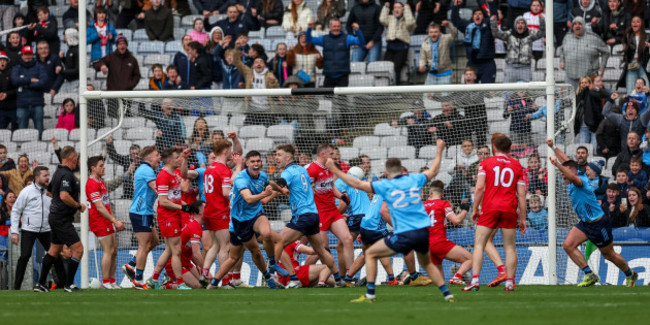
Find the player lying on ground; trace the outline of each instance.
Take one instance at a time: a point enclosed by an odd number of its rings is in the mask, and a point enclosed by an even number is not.
[[[593,191],[586,174],[578,171],[578,164],[574,161],[569,159],[567,155],[555,146],[552,139],[546,139],[547,145],[552,148],[556,156],[549,157],[550,161],[561,172],[565,182],[568,186],[573,207],[580,220],[570,231],[563,244],[564,249],[571,259],[585,274],[584,279],[577,287],[586,287],[596,284],[600,278],[591,270],[585,258],[577,247],[588,239],[596,245],[605,259],[615,264],[626,276],[626,286],[631,287],[635,286],[638,276],[636,272],[630,268],[623,257],[614,251],[613,244],[612,227],[610,219],[603,211]]]
[[[496,229],[501,229],[506,257],[506,269],[507,277],[505,291],[514,291],[514,278],[516,273],[517,261],[515,242],[516,230],[518,221],[522,235],[526,229],[526,186],[523,176],[523,169],[517,160],[508,156],[512,143],[508,137],[501,133],[495,133],[492,137],[492,150],[494,156],[487,158],[480,163],[478,172],[472,216],[472,220],[477,223],[474,248],[472,260],[472,283],[461,290],[466,291],[478,291],[480,274],[483,262],[484,248]]]
[[[288,257],[295,272],[303,288],[304,287],[314,287],[318,288],[331,287],[335,286],[335,282],[328,267],[322,264],[302,265],[298,262],[300,254],[312,255],[316,255],[315,249],[306,245],[307,239],[304,235],[301,239],[288,245],[284,250],[285,254],[284,255]],[[289,277],[281,277],[278,279],[281,284],[286,286],[291,281]],[[285,266],[283,262],[283,267]]]
[[[429,254],[429,234],[428,229],[431,225],[431,221],[425,211],[421,199],[421,189],[438,173],[445,146],[445,142],[438,138],[436,158],[429,169],[420,174],[402,175],[402,168],[401,161],[396,158],[389,158],[386,162],[386,173],[387,179],[375,182],[364,182],[344,173],[337,168],[333,160],[327,159],[326,167],[350,186],[367,192],[381,195],[387,203],[394,227],[394,234],[376,242],[366,250],[367,286],[367,294],[351,302],[376,302],[375,291],[375,284],[377,269],[377,259],[394,255],[398,253],[406,254],[415,249],[420,264],[432,278],[433,282],[439,287],[445,299],[450,302],[455,301],[445,285],[444,276],[431,262]]]

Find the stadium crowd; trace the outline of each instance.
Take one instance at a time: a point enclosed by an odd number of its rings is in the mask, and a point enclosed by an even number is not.
[[[79,67],[78,0],[55,4],[40,0],[28,0],[22,9],[11,0],[0,2],[0,16],[6,40],[0,43],[0,128],[15,131],[33,128],[39,131],[34,140],[48,141],[61,160],[61,150],[51,129],[64,129],[71,136],[80,125],[76,97],[60,97],[76,90],[80,69],[89,69],[90,90],[242,89],[371,86],[378,80],[363,85],[354,70],[357,62],[382,63],[391,85],[415,83],[433,84],[514,82],[539,80],[544,55],[544,3],[538,0],[478,1],[449,0],[391,1],[298,0],[221,1],[193,0],[96,1],[89,6],[87,35],[89,67]],[[603,208],[616,227],[650,227],[650,111],[648,107],[648,62],[650,58],[650,39],[645,29],[650,21],[648,1],[559,0],[554,2],[554,29],[558,75],[576,89],[577,114],[572,129],[576,134],[575,159],[590,179]],[[442,172],[449,174],[444,196],[459,213],[461,205],[471,202],[479,163],[491,155],[488,144],[488,120],[483,98],[476,98],[477,105],[457,107],[453,97],[431,95],[440,102],[440,115],[432,116],[421,101],[413,102],[410,113],[386,122],[390,127],[407,129],[408,145],[416,148],[415,158],[420,157],[422,148],[434,145],[437,138],[458,149],[452,164]],[[155,148],[161,153],[172,146],[190,150],[186,161],[194,169],[209,167],[214,143],[234,137],[219,130],[209,131],[207,117],[216,113],[199,109],[176,110],[171,98],[151,107],[127,107],[127,115],[144,117],[155,125]],[[528,223],[531,228],[544,229],[548,226],[545,205],[548,179],[544,161],[531,137],[531,121],[545,117],[547,108],[539,106],[527,92],[516,92],[503,100],[503,119],[510,119],[509,134],[514,143],[513,155],[523,162],[528,196]],[[32,173],[39,165],[24,148],[10,142],[11,136],[0,144],[0,194],[2,198],[0,236],[11,237],[11,211],[18,195],[38,177]],[[135,171],[143,162],[143,146],[135,143],[118,149],[110,136],[100,153],[122,168],[123,173],[106,182],[109,189],[121,187],[121,199],[133,200]],[[239,102],[222,101],[220,114],[246,114],[243,125],[277,125],[281,121],[259,112],[273,111],[275,106],[291,105],[290,101],[255,96]],[[89,128],[99,130],[112,125],[112,119],[119,117],[119,100],[89,103]],[[339,148],[334,147],[334,159],[344,172],[358,166],[368,179],[378,178],[371,169],[371,158],[363,154],[343,162]],[[278,163],[274,151],[269,151],[262,166],[271,180],[278,180],[283,169]],[[296,161],[301,167],[311,163],[314,148],[294,146]],[[271,218],[278,217],[289,203],[280,198],[264,205]],[[474,121],[470,137],[459,126],[467,120]],[[191,129],[186,130],[185,115],[196,116]],[[466,66],[459,65],[463,56],[455,50],[464,47]]]

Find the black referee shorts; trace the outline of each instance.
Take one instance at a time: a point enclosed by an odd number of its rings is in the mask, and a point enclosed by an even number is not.
[[[72,218],[68,217],[59,217],[50,215],[49,219],[49,223],[51,228],[51,244],[58,245],[65,245],[70,246],[80,241],[79,235],[73,225]]]

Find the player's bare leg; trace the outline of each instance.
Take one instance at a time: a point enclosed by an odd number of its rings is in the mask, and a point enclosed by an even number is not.
[[[207,230],[203,230],[203,232],[201,240],[201,244],[203,249],[202,254],[203,260],[205,261],[206,256],[209,249],[211,248],[212,244],[212,236],[211,231]]]
[[[224,230],[211,231],[212,235],[212,245],[206,255],[204,266],[203,275],[206,275],[206,268],[208,272],[210,267],[218,257],[219,265],[222,265],[228,257],[229,233],[228,229],[222,229]]]
[[[634,287],[638,279],[638,274],[630,268],[624,258],[613,249],[613,243],[611,243],[606,246],[599,248],[602,256],[607,260],[615,264],[619,269],[625,273],[626,277],[626,286],[630,287]]]
[[[342,218],[332,223],[329,230],[339,239],[339,243],[342,244],[342,251],[338,249],[338,254],[343,256],[344,261],[345,265],[341,270],[346,270],[353,264],[354,260],[354,251],[353,242],[355,237],[352,236],[346,223]],[[327,241],[323,244],[328,245]]]
[[[498,229],[494,229],[488,241],[485,246],[485,252],[489,258],[494,264],[498,271],[498,273],[494,280],[488,284],[488,287],[495,287],[505,281],[507,277],[506,272],[506,268],[504,263],[498,251],[494,245],[493,242],[494,237]]]
[[[450,293],[445,284],[444,273],[441,268],[437,268],[431,261],[430,255],[428,251],[424,254],[420,253],[416,253],[418,260],[420,264],[430,276],[433,282],[440,290],[443,295],[444,299],[449,302],[455,302],[455,298]]]
[[[432,280],[430,278],[423,275],[417,271],[415,261],[415,256],[414,251],[410,251],[408,254],[404,255],[404,260],[407,267],[407,271],[409,272],[409,284],[412,286],[425,286],[431,284]]]
[[[505,229],[501,229],[502,234],[503,242],[506,258],[506,272],[507,276],[505,288],[506,291],[514,291],[514,278],[516,273],[517,261],[517,257],[515,243],[516,229]]]
[[[466,285],[462,279],[464,274],[468,272],[472,266],[472,254],[462,247],[458,246],[454,246],[451,251],[450,250],[444,258],[453,262],[461,264],[458,269],[455,275],[450,279],[449,283],[451,284]],[[440,263],[440,267],[442,271],[442,266]]]
[[[585,258],[578,248],[580,245],[588,239],[585,233],[584,233],[574,226],[567,236],[563,244],[563,248],[572,261],[586,274],[583,280],[578,286],[581,287],[586,287],[594,285],[599,281],[599,277],[591,271]]]
[[[334,277],[337,282],[337,286],[342,286],[342,281],[340,277],[339,272],[333,257],[330,252],[326,250],[322,242],[322,238],[320,234],[310,235],[312,236],[307,236],[308,240],[320,259],[331,271]]]
[[[117,248],[115,238],[115,234],[110,234],[112,235],[105,236],[99,240],[101,246],[104,253],[101,260],[102,278],[102,287],[108,289],[114,289],[111,285],[111,279],[114,278],[115,270],[115,262],[117,255]]]
[[[190,271],[183,274],[183,279],[185,284],[191,288],[194,289],[201,289],[202,285],[200,281],[199,282],[200,275],[196,267],[193,267]]]
[[[285,277],[289,276],[289,272],[276,263],[276,257],[280,257],[283,251],[282,237],[277,232],[271,229],[270,224],[266,216],[260,216],[253,226],[253,230],[261,235],[264,249],[265,249],[269,262],[269,268],[273,271],[277,272],[279,276]]]
[[[243,256],[244,252],[244,245],[236,246],[229,244],[230,248],[229,251],[228,256],[224,262],[219,264],[219,269],[215,274],[210,284],[206,289],[217,289],[220,281],[224,278]]]
[[[134,234],[138,242],[138,248],[134,257],[134,262],[133,260],[129,263],[126,264],[121,268],[130,281],[135,281],[137,273],[139,279],[144,272],[146,265],[148,255],[159,243],[157,228],[153,227],[151,232],[138,232]]]
[[[463,289],[463,291],[479,291],[479,284],[480,272],[482,267],[483,261],[483,256],[485,247],[489,239],[492,234],[493,229],[483,226],[478,225],[476,228],[474,250],[472,256],[472,280],[471,284]]]
[[[252,237],[252,239],[245,243],[244,242],[244,246],[251,252],[251,256],[253,261],[258,268],[262,273],[270,289],[279,289],[281,288],[275,281],[266,267],[266,264],[256,239]]]
[[[178,285],[178,289],[185,289],[190,287],[183,286],[184,283],[182,273],[181,250],[181,236],[175,237],[166,237],[165,240],[166,247],[169,247],[171,255],[171,259],[172,269],[174,273],[176,280],[176,284]]]
[[[325,265],[319,264],[321,265],[309,265],[309,276],[310,286],[315,286],[320,283],[323,283],[331,287],[335,286],[335,282],[333,278],[329,269]]]

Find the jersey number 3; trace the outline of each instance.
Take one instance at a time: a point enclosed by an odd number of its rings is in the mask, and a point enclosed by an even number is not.
[[[501,169],[501,166],[494,166],[493,170],[495,174],[494,177],[494,187],[510,187],[514,180],[514,172],[511,168],[507,167]]]

